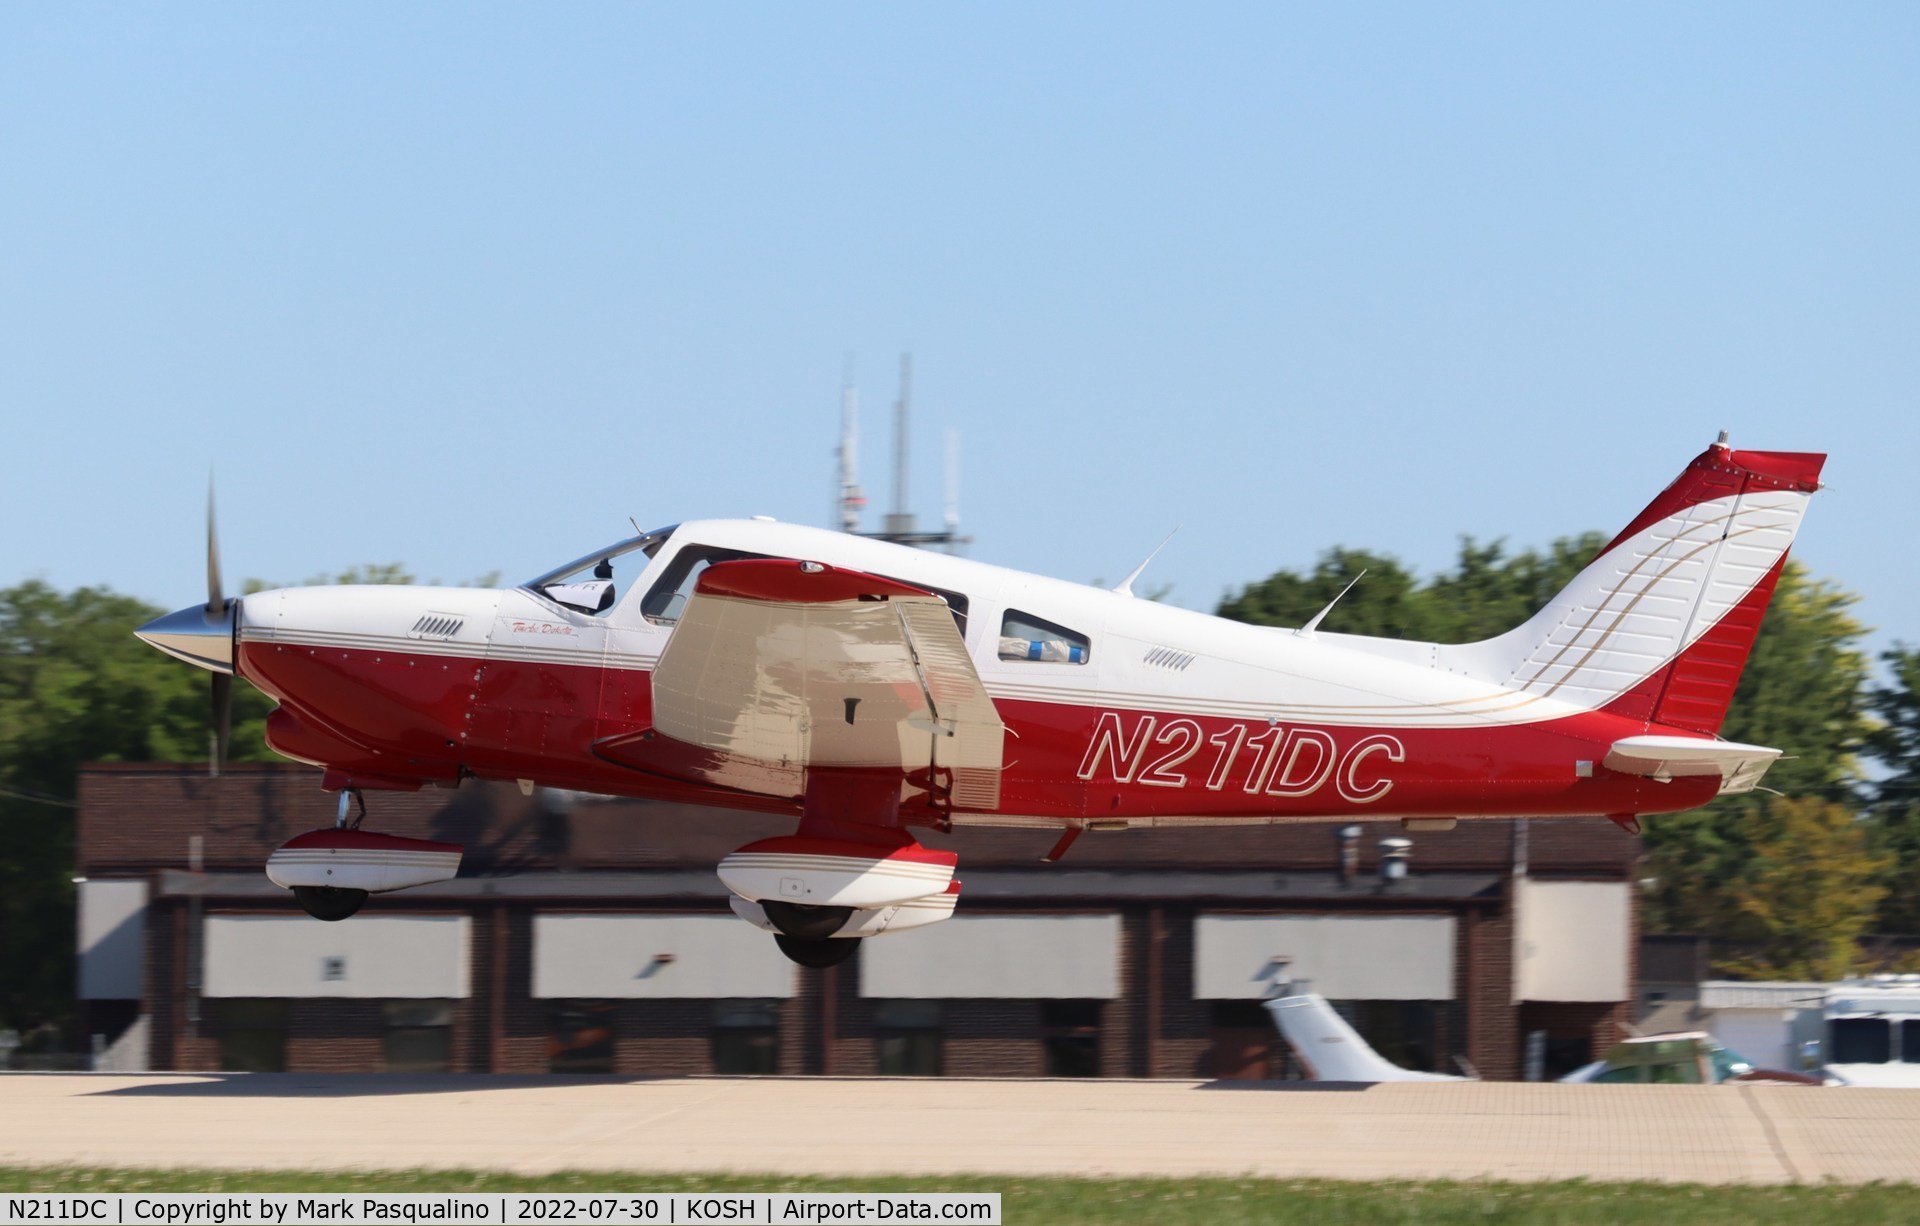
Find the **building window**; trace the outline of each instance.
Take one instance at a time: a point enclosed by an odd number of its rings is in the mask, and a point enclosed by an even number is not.
[[[940,1076],[942,1072],[942,1005],[938,1000],[881,1000],[874,1002],[875,1047],[877,1073],[886,1076]]]
[[[1889,1019],[1882,1017],[1836,1018],[1830,1023],[1831,1051],[1828,1056],[1829,1063],[1887,1063],[1892,1059],[1891,1024]]]
[[[453,1002],[445,1000],[391,1000],[383,1005],[384,1025],[383,1045],[386,1071],[398,1073],[431,1073],[452,1071]]]
[[[1090,656],[1090,642],[1087,636],[1038,616],[1011,609],[1005,613],[999,638],[998,655],[1001,660],[1085,664]]]
[[[1045,1075],[1052,1077],[1100,1077],[1100,1022],[1102,1002],[1095,1000],[1055,1000],[1042,1002],[1042,1027],[1045,1061]]]
[[[1434,1001],[1362,1000],[1329,1002],[1382,1058],[1405,1069],[1417,1071],[1448,1071],[1438,1068],[1437,1011]]]
[[[614,1070],[614,1006],[608,1002],[575,1001],[555,1001],[549,1009],[549,1071],[555,1073],[584,1074],[611,1074]]]
[[[1260,1001],[1254,1000],[1214,1001],[1210,1006],[1211,1045],[1205,1071],[1206,1076],[1226,1080],[1264,1080],[1271,1076],[1271,1061],[1275,1028],[1268,1012]]]
[[[726,1075],[777,1074],[779,1065],[778,1021],[781,1002],[776,999],[734,999],[715,1002],[712,1038],[712,1054],[714,1073]]]
[[[224,998],[206,1001],[218,1038],[221,1070],[237,1072],[285,1072],[288,1029],[288,1002],[283,999]]]

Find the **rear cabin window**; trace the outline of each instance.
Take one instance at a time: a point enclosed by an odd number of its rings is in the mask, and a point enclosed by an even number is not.
[[[1086,635],[1032,614],[1009,609],[1003,619],[997,653],[1002,660],[1073,664],[1086,664],[1090,654],[1090,642]]]

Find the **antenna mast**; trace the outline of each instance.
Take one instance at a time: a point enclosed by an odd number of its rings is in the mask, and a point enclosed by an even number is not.
[[[943,520],[944,533],[948,538],[948,551],[952,552],[952,546],[958,530],[959,521],[960,437],[957,428],[949,427],[946,431],[946,496]]]
[[[849,356],[843,380],[841,435],[837,454],[839,462],[839,479],[836,500],[836,510],[841,530],[851,533],[859,532],[861,514],[866,502],[858,484],[858,393],[853,381],[853,363]]]
[[[866,503],[858,488],[855,470],[857,451],[857,394],[852,386],[850,369],[843,395],[839,490],[836,508],[839,525],[844,531],[892,543],[921,547],[938,546],[951,553],[972,540],[959,534],[959,434],[950,428],[946,436],[946,502],[943,527],[940,531],[917,531],[914,516],[908,509],[908,488],[912,361],[910,353],[902,355],[900,395],[896,403],[892,507],[884,517],[884,527],[878,532],[859,531],[859,511]]]
[[[890,537],[914,533],[914,518],[908,510],[909,429],[912,367],[910,354],[903,354],[901,361],[901,378],[899,398],[896,404],[892,510],[886,518],[886,532]]]

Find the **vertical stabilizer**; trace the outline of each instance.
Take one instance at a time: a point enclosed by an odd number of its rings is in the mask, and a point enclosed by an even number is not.
[[[1523,625],[1495,639],[1441,650],[1440,664],[1528,693],[1709,735],[1719,730],[1826,457],[1817,453],[1735,451],[1722,441],[1695,458],[1549,605]]]
[[[1445,1074],[1420,1072],[1401,1068],[1382,1058],[1320,995],[1309,993],[1268,1000],[1264,1003],[1279,1030],[1313,1080],[1368,1083],[1391,1082],[1457,1082],[1467,1079]]]

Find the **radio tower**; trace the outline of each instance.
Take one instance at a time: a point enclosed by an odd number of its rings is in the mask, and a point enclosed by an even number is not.
[[[866,502],[857,484],[857,392],[852,384],[851,366],[843,389],[841,442],[838,451],[840,473],[835,503],[836,518],[843,531],[900,544],[921,547],[939,547],[952,554],[972,541],[958,532],[958,431],[947,430],[946,504],[942,531],[917,531],[914,516],[908,509],[908,481],[912,355],[902,357],[900,391],[895,414],[894,467],[892,478],[892,507],[884,517],[884,528],[876,532],[860,532],[860,512]]]
[[[837,452],[839,475],[835,501],[835,509],[841,531],[859,533],[861,514],[866,502],[858,484],[858,393],[853,381],[852,362],[849,358],[843,380],[841,434]]]

